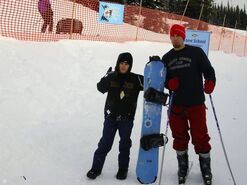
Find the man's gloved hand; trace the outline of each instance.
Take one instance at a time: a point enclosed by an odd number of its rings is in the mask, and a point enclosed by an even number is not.
[[[172,91],[176,91],[178,89],[179,85],[179,81],[178,77],[174,77],[174,78],[169,79],[167,85],[168,89]]]
[[[149,56],[149,62],[152,61],[160,61],[161,60],[159,56]]]
[[[205,80],[204,87],[204,92],[207,94],[211,94],[213,91],[215,86],[215,82],[211,80]]]

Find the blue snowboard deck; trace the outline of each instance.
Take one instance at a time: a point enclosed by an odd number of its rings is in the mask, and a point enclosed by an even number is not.
[[[144,184],[147,184],[155,182],[158,172],[159,148],[153,148],[147,151],[143,150],[140,146],[139,152],[136,170],[137,180]],[[144,98],[143,111],[143,118],[142,125],[141,136],[160,133],[160,126],[162,109],[162,105],[150,102],[147,102]],[[152,61],[145,65],[144,74],[144,91],[151,87],[163,92],[166,74],[166,69],[164,65],[161,61]]]

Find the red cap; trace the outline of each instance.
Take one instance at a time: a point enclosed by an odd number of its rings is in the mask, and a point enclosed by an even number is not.
[[[185,37],[185,27],[181,25],[177,24],[175,24],[171,27],[170,32],[170,36],[174,36],[177,35],[182,37],[184,41]]]

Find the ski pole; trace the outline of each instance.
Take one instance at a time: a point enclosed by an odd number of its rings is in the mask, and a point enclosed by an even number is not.
[[[171,111],[171,106],[173,98],[174,93],[173,90],[169,99],[169,101],[167,113],[168,118],[167,119],[165,134],[165,137],[167,137],[169,124],[170,113]],[[163,166],[165,153],[166,143],[168,142],[164,142],[164,145],[162,155],[161,167],[159,177],[159,185],[161,185],[162,178]]]
[[[212,107],[215,119],[218,131],[220,138],[220,139],[222,146],[226,161],[231,175],[232,179],[234,183],[234,185],[236,185],[236,183],[232,170],[230,166],[230,164],[226,151],[222,136],[218,121],[216,114],[215,108],[213,102],[211,94],[209,95],[210,99],[210,100]]]

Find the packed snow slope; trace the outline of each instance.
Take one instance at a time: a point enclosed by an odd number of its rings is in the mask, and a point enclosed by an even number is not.
[[[132,53],[134,59],[133,72],[143,74],[144,65],[152,54],[161,56],[172,48],[171,44],[143,42],[112,43],[68,40],[50,43],[23,42],[5,38],[0,38],[0,155],[0,184],[9,185],[100,185],[104,184],[119,185],[138,185],[135,174],[135,168],[137,159],[142,118],[142,111],[143,93],[140,93],[139,97],[136,117],[132,135],[133,145],[131,151],[131,158],[128,179],[121,182],[114,177],[118,169],[117,162],[119,136],[117,135],[112,149],[108,156],[101,176],[94,180],[86,179],[86,172],[90,169],[94,151],[101,136],[103,125],[103,109],[106,96],[97,91],[96,84],[111,65],[114,68],[118,53],[128,51]],[[222,134],[232,169],[238,185],[246,185],[247,147],[246,149],[247,117],[246,111],[247,105],[246,93],[247,89],[247,58],[241,58],[234,55],[210,51],[209,57],[215,69],[217,77],[217,84],[214,93],[212,94]],[[214,177],[213,184],[222,185],[233,185],[232,181],[226,164],[212,110],[208,97],[206,101],[207,108],[207,119],[212,145],[212,169]],[[172,138],[169,130],[169,141],[166,149],[162,184],[173,185],[177,184],[177,164],[175,152],[172,148]],[[203,185],[199,169],[198,157],[194,152],[190,143],[190,160],[194,164],[187,180],[189,185]],[[164,130],[167,118],[166,113],[166,108],[164,108],[162,122],[162,133]]]

